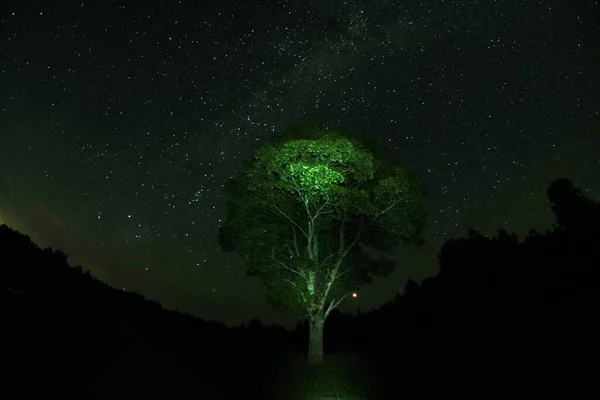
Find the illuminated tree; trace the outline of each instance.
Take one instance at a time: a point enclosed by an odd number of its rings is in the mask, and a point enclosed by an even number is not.
[[[316,124],[292,126],[267,144],[255,150],[253,161],[247,162],[241,175],[229,180],[225,188],[227,199],[226,217],[219,231],[219,242],[224,251],[235,251],[244,259],[248,274],[258,276],[266,287],[270,303],[278,310],[303,310],[309,320],[310,334],[307,360],[309,364],[321,364],[323,359],[323,329],[326,318],[346,297],[377,276],[389,275],[397,264],[389,259],[373,260],[364,249],[369,247],[389,255],[398,243],[424,244],[421,235],[425,218],[425,206],[422,198],[426,190],[417,178],[392,162],[385,149],[367,136],[335,132]]]

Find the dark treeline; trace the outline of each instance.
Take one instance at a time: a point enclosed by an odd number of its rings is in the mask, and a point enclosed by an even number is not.
[[[522,240],[502,229],[491,239],[470,228],[467,237],[445,242],[439,253],[439,274],[418,284],[409,280],[403,293],[381,308],[354,316],[333,311],[325,326],[326,361],[322,367],[305,367],[302,363],[308,337],[306,323],[301,324],[291,333],[278,326],[263,326],[258,319],[236,329],[168,310],[136,294],[114,289],[92,277],[80,267],[70,267],[64,252],[40,248],[24,235],[4,225],[0,227],[0,269],[4,308],[2,320],[5,393],[24,398],[34,395],[84,399],[133,398],[172,399],[223,398],[290,399],[349,398],[358,399],[433,398],[451,395],[489,397],[500,395],[542,396],[564,390],[571,399],[581,392],[590,393],[597,374],[599,329],[598,324],[600,249],[600,204],[589,200],[565,178],[551,183],[547,195],[557,220],[553,230],[540,233],[533,230]]]

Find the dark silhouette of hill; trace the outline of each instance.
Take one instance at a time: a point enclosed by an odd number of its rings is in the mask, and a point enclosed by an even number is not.
[[[499,395],[556,395],[561,388],[570,398],[593,387],[598,356],[598,322],[600,249],[600,204],[587,199],[565,178],[552,182],[547,193],[557,222],[551,231],[540,233],[532,230],[522,241],[502,229],[491,239],[470,228],[467,237],[446,241],[438,255],[439,274],[418,284],[409,280],[402,294],[376,310],[355,315],[332,312],[325,328],[326,365],[316,368],[301,366],[307,339],[307,323],[300,323],[293,332],[253,320],[246,326],[231,328],[168,310],[136,294],[111,288],[78,267],[70,267],[64,252],[38,248],[29,237],[0,225],[0,273],[5,311],[3,318],[6,393],[25,398],[35,395],[82,399],[131,398],[183,399],[213,397],[219,398],[304,399],[312,392],[323,396],[360,399],[429,398],[452,395],[487,397]],[[362,397],[349,397],[348,393],[358,391]]]
[[[600,204],[586,199],[567,179],[559,179],[550,185],[548,196],[558,222],[552,230],[541,234],[533,230],[520,243],[516,235],[500,229],[495,237],[488,238],[470,228],[468,237],[446,241],[438,255],[439,274],[418,285],[412,281],[407,284],[403,295],[379,310],[363,316],[357,326],[377,328],[363,333],[370,343],[377,343],[377,356],[373,357],[381,381],[392,382],[391,386],[383,384],[382,391],[389,395],[397,388],[397,395],[411,394],[411,398],[435,397],[451,394],[487,397],[503,393],[511,395],[530,393],[537,396],[564,390],[572,397],[593,388],[596,361],[598,356],[598,309],[600,290]],[[385,337],[368,334],[376,331]]]
[[[96,279],[79,267],[69,267],[66,255],[59,250],[41,249],[26,236],[2,224],[0,228],[0,265],[3,301],[7,306],[2,320],[5,334],[3,358],[6,365],[10,366],[7,378],[12,393],[24,398],[35,395],[101,399],[110,398],[159,398],[178,399],[197,398],[198,394],[215,397],[245,395],[262,382],[261,365],[270,362],[269,356],[287,352],[289,335],[283,328],[274,326],[264,327],[255,320],[246,328],[228,328],[222,323],[205,321],[178,312],[165,310],[156,302],[147,300],[137,294],[112,288]],[[238,375],[238,385],[231,385],[230,374]]]

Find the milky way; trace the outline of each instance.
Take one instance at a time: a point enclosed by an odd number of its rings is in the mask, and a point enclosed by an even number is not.
[[[115,287],[137,291],[170,307],[235,324],[257,316],[267,320],[290,321],[269,309],[256,282],[244,277],[239,259],[218,250],[216,231],[224,216],[223,183],[239,172],[253,148],[290,123],[320,121],[330,128],[368,132],[390,147],[403,165],[419,174],[430,188],[425,248],[421,252],[401,247],[400,266],[393,277],[375,283],[348,304],[367,309],[393,297],[409,278],[419,279],[436,272],[435,256],[444,240],[465,234],[469,226],[492,235],[500,227],[523,236],[531,227],[542,231],[554,223],[544,193],[551,180],[564,175],[578,184],[589,198],[598,199],[600,162],[600,40],[598,2],[588,1],[310,1],[227,1],[208,6],[196,1],[151,2],[15,2],[2,10],[0,105],[0,217],[42,245],[63,248],[72,260]]]

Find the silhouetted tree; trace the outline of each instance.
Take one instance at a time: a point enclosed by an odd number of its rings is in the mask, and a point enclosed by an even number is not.
[[[573,185],[571,181],[565,178],[561,178],[552,182],[547,191],[548,197],[551,204],[551,208],[557,219],[558,229],[569,229],[573,234],[578,232],[582,235],[598,235],[600,231],[600,226],[589,223],[589,219],[597,220],[600,216],[600,208],[597,203],[589,200],[584,196],[581,190]]]
[[[572,227],[579,215],[583,212],[587,202],[580,189],[573,186],[572,182],[565,178],[560,178],[560,179],[553,181],[547,191],[552,210],[556,216],[558,225],[567,228]]]
[[[532,230],[520,243],[516,235],[500,229],[495,237],[487,237],[471,228],[467,236],[446,241],[438,254],[439,273],[418,285],[409,280],[402,299],[393,305],[397,314],[392,336],[408,338],[409,342],[398,350],[409,369],[401,374],[410,376],[408,384],[413,385],[423,398],[423,383],[434,381],[448,394],[454,384],[457,392],[464,393],[474,380],[488,387],[533,387],[537,390],[549,381],[577,382],[573,387],[586,383],[581,377],[587,368],[587,362],[578,361],[580,357],[597,358],[597,306],[600,302],[600,282],[598,248],[600,241],[597,228],[600,224],[600,204],[587,199],[565,178],[550,183],[547,196],[557,217],[558,227],[542,234]],[[376,371],[391,382],[401,378],[385,371],[395,365],[398,354],[390,353],[391,343],[385,343],[380,357],[383,362]],[[536,371],[546,382],[536,381],[530,371]],[[508,370],[499,371],[502,365],[510,366]],[[575,381],[569,374],[578,375]],[[375,310],[373,319],[379,318]]]

